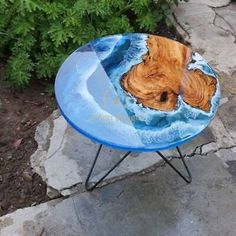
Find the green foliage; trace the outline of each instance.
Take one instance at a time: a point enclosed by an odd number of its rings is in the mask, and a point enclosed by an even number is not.
[[[172,23],[171,18],[170,4],[178,4],[178,0],[52,0],[48,1],[44,0],[0,0],[0,56],[2,60],[7,58],[6,73],[6,77],[12,86],[16,88],[26,86],[32,75],[39,79],[54,78],[59,67],[66,57],[70,53],[83,44],[97,37],[118,33],[139,31],[152,32],[156,29],[157,23],[164,20],[169,27]]]

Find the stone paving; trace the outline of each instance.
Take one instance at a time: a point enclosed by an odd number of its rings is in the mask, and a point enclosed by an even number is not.
[[[47,203],[32,207],[18,210],[1,218],[0,223],[0,236],[19,235],[29,236],[50,235],[62,236],[67,235],[74,236],[108,236],[112,235],[117,236],[137,236],[135,235],[160,236],[220,236],[225,235],[230,236],[234,236],[236,231],[236,223],[235,219],[236,211],[236,181],[236,174],[235,169],[231,172],[224,168],[221,162],[215,154],[211,154],[207,157],[197,156],[188,160],[193,176],[193,182],[190,184],[186,184],[168,167],[161,167],[151,173],[144,175],[136,175],[103,187],[92,192],[87,192],[73,195],[67,199],[61,200],[53,200]],[[174,160],[175,164],[181,169],[180,162]]]
[[[203,144],[202,149],[203,152],[217,152],[220,158],[225,159],[223,150],[227,149],[228,152],[233,152],[235,150],[236,138],[236,120],[235,122],[236,112],[235,98],[236,92],[236,12],[236,3],[232,3],[228,0],[220,0],[216,1],[210,0],[203,1],[191,0],[187,3],[180,4],[175,10],[176,27],[184,37],[186,41],[190,42],[192,49],[202,54],[216,70],[220,76],[222,97],[221,102],[221,106],[216,117],[210,126],[210,129],[216,140],[207,144]]]
[[[66,122],[62,116],[60,116],[58,111],[55,111],[51,116],[37,127],[35,138],[38,143],[38,149],[31,158],[31,163],[36,172],[41,175],[48,185],[48,195],[53,198],[60,195],[66,196],[76,192],[84,192],[83,185],[99,145],[93,142],[74,131]],[[157,154],[149,153],[132,153],[131,156],[116,169],[109,176],[103,184],[107,184],[134,174],[140,172],[146,172],[150,171],[150,167],[152,167],[159,162],[160,158]],[[91,181],[93,182],[99,179],[101,175],[119,160],[120,156],[124,154],[125,152],[104,147],[101,152],[101,156],[94,170],[94,175]]]
[[[235,235],[236,225],[236,119],[236,4],[226,0],[190,0],[186,3],[181,3],[174,11],[174,16],[176,28],[191,45],[193,49],[203,55],[217,71],[221,77],[222,97],[219,112],[210,126],[197,138],[189,144],[182,147],[184,153],[189,156],[188,162],[193,173],[193,184],[187,185],[167,167],[163,166],[161,161],[155,153],[134,153],[124,161],[104,183],[105,187],[98,189],[91,193],[85,192],[83,185],[98,145],[81,136],[68,126],[57,110],[46,120],[39,125],[36,132],[35,138],[38,143],[38,148],[31,158],[31,164],[35,171],[40,174],[48,186],[48,194],[51,199],[59,198],[37,206],[18,210],[0,218],[0,235],[80,235],[84,236],[97,235],[212,235]],[[92,182],[98,179],[100,175],[119,159],[123,152],[104,148],[94,176]],[[175,152],[169,151],[165,155],[175,156]],[[65,199],[65,195],[70,197]]]

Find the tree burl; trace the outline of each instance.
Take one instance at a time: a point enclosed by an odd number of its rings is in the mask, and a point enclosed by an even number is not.
[[[192,59],[192,51],[186,46],[180,43],[162,37],[150,35],[147,40],[147,44],[148,52],[145,54],[141,63],[134,66],[125,74],[121,80],[121,84],[124,90],[133,95],[137,100],[140,103],[147,107],[163,111],[171,111],[176,108],[179,94],[185,102],[193,107],[201,109],[205,111],[209,111],[211,107],[211,98],[213,97],[216,90],[216,86],[217,80],[214,78],[205,74],[201,71],[197,69],[195,70],[188,70],[187,66]]]

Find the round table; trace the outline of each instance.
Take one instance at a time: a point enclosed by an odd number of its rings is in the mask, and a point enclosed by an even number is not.
[[[219,81],[216,73],[204,59],[196,52],[192,52],[190,48],[178,42],[163,37],[147,34],[131,33],[108,36],[96,39],[79,48],[68,57],[62,65],[57,74],[55,85],[55,92],[58,105],[63,116],[72,127],[85,136],[101,144],[87,179],[89,179],[103,144],[115,148],[129,150],[124,157],[125,159],[131,151],[142,152],[155,151],[177,171],[186,182],[191,182],[191,175],[184,161],[184,157],[179,150],[178,146],[192,139],[204,130],[215,116],[220,101],[220,90]],[[163,155],[160,150],[167,149],[176,147],[187,170],[189,179],[182,175]],[[97,182],[91,187],[86,186],[87,190],[95,189]],[[121,160],[100,182],[124,159]]]

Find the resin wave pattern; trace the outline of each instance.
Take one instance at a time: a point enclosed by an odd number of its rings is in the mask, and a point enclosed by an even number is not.
[[[207,62],[197,53],[192,52],[189,48],[175,41],[156,36],[144,34],[126,34],[105,37],[94,40],[72,53],[61,67],[58,73],[55,85],[56,96],[61,112],[69,123],[80,132],[90,138],[101,143],[117,148],[141,151],[148,151],[166,149],[182,144],[194,137],[206,128],[216,113],[219,104],[220,94],[220,89],[217,75]]]

